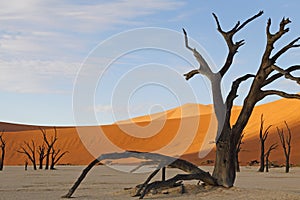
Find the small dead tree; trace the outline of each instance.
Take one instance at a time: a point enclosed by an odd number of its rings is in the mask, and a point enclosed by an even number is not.
[[[266,164],[265,168],[266,166],[265,170],[266,168],[266,172],[269,172],[269,158],[271,151],[275,150],[278,146],[278,145],[279,144],[275,143],[271,145],[268,149],[266,153],[265,154]]]
[[[283,129],[280,130],[277,126],[277,131],[280,139],[281,145],[283,149],[286,161],[285,163],[286,169],[285,167],[285,172],[287,173],[289,172],[290,164],[289,159],[290,161],[291,145],[291,140],[292,136],[291,135],[291,131],[286,121],[285,120],[285,125],[288,131],[288,133],[285,138]]]
[[[24,141],[24,145],[26,146],[21,145],[20,148],[20,150],[17,150],[18,153],[25,154],[32,163],[34,171],[35,170],[37,169],[36,164],[36,149],[35,144],[33,140],[31,140],[31,144],[28,142]]]
[[[43,169],[43,163],[44,159],[46,156],[45,152],[45,148],[44,144],[39,146],[37,151],[39,159],[39,169]]]
[[[261,115],[260,130],[259,132],[260,144],[261,149],[260,154],[260,167],[258,171],[260,172],[264,172],[265,164],[265,142],[267,138],[269,133],[269,129],[270,129],[272,125],[270,125],[265,129],[267,130],[263,131],[264,127],[264,123],[263,114]]]
[[[5,152],[6,142],[3,137],[4,131],[5,130],[3,130],[0,136],[0,145],[1,151],[0,166],[0,171],[4,170],[3,169],[4,164]]]
[[[61,152],[61,149],[55,150],[54,146],[53,148],[52,146],[51,159],[50,169],[53,170],[55,169],[55,166],[64,155],[68,153],[68,151]]]
[[[239,154],[241,150],[241,144],[243,144],[243,141],[242,141],[245,134],[244,132],[241,136],[239,141],[238,142],[236,156],[236,171],[239,172],[240,172],[239,155]]]
[[[49,169],[50,161],[50,155],[53,147],[57,140],[57,131],[55,127],[54,128],[54,136],[50,136],[52,137],[49,139],[47,138],[47,134],[46,129],[40,128],[41,131],[43,136],[43,139],[47,147],[46,151],[46,155],[45,155],[46,157],[45,170],[48,170]]]

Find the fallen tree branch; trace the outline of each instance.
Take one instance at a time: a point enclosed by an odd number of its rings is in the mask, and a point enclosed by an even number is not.
[[[199,168],[195,165],[185,160],[180,159],[155,153],[139,152],[127,151],[120,153],[113,153],[103,154],[96,159],[91,162],[82,172],[78,179],[70,189],[66,195],[62,196],[62,198],[71,198],[72,195],[86,176],[91,169],[98,163],[104,160],[110,159],[111,160],[129,158],[136,158],[145,160],[149,160],[160,163],[158,167],[147,179],[142,186],[147,185],[142,193],[142,194],[146,195],[148,190],[149,192],[148,182],[158,173],[159,169],[166,166],[179,169],[190,174],[185,176],[181,175],[176,178],[170,179],[162,182],[172,182],[176,182],[180,180],[190,180],[194,179],[202,181],[210,185],[217,185],[215,178],[210,175],[209,172],[206,172]]]

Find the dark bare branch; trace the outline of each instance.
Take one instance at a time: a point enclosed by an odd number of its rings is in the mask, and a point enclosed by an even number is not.
[[[226,99],[226,105],[227,111],[225,121],[225,123],[231,124],[230,123],[231,110],[233,105],[234,100],[238,97],[237,92],[239,87],[242,82],[248,80],[249,78],[253,78],[256,76],[252,74],[247,74],[235,80],[232,84],[231,89]]]
[[[284,150],[286,149],[285,137],[284,136],[283,129],[279,129],[277,126],[277,132],[279,136],[280,140],[281,143]]]
[[[229,69],[233,62],[234,55],[236,54],[239,47],[243,45],[244,45],[244,40],[241,40],[237,42],[234,42],[233,39],[234,34],[235,34],[243,28],[249,23],[263,14],[263,11],[260,11],[259,13],[248,19],[240,25],[240,24],[239,20],[234,27],[230,30],[226,32],[226,31],[223,30],[221,26],[217,16],[213,13],[213,16],[215,20],[217,25],[217,29],[221,34],[225,40],[227,44],[228,48],[228,54],[225,63],[219,72],[222,78]]]
[[[236,29],[236,32],[240,30],[249,23],[255,19],[259,17],[263,14],[263,11],[259,11],[257,14],[252,17],[248,19],[243,23]]]
[[[278,146],[278,144],[277,143],[273,143],[268,149],[265,155],[264,155],[266,159],[266,172],[269,172],[269,157],[272,151],[276,149]]]
[[[300,70],[300,65],[293,65],[295,66],[290,66],[290,67],[286,69],[281,72],[275,74],[270,77],[271,78],[266,79],[263,85],[264,86],[265,86],[273,82],[281,77],[286,75],[286,74],[290,76],[293,76],[290,73],[297,70]],[[294,77],[295,79],[299,79],[298,77]]]
[[[275,61],[283,54],[287,51],[292,48],[295,48],[300,47],[300,44],[294,44],[299,41],[300,37],[299,37],[295,39],[285,46],[278,51],[271,59],[273,62],[277,62]]]
[[[276,149],[278,146],[278,144],[277,143],[273,143],[268,149],[265,155],[266,157],[269,153],[270,154],[271,151]]]
[[[300,83],[300,78],[296,77],[295,77],[288,72],[288,71],[281,68],[275,65],[272,65],[272,68],[277,71],[281,74],[285,76],[284,77],[287,79],[291,79],[289,80],[296,81],[299,85]]]
[[[279,30],[275,33],[271,39],[270,43],[271,42],[273,42],[273,43],[279,39],[283,35],[289,31],[289,28],[286,28],[284,27],[290,23],[292,22],[288,19],[290,18],[283,18],[281,22],[280,23]]]
[[[228,109],[232,110],[230,109],[232,108],[234,99],[238,97],[237,92],[239,87],[242,82],[248,80],[249,78],[253,78],[256,76],[252,74],[247,74],[243,76],[235,80],[232,84],[231,89],[227,97],[226,101],[227,109]]]
[[[185,74],[184,75],[186,80],[187,80],[191,79],[194,75],[199,74],[199,70],[193,70]]]
[[[273,64],[274,64],[277,58],[275,58],[280,56],[279,54],[276,56],[272,58],[270,58],[272,51],[273,51],[275,42],[280,38],[286,33],[289,31],[289,28],[285,28],[285,26],[291,22],[288,17],[287,19],[283,18],[280,24],[279,30],[274,34],[270,34],[271,19],[268,19],[266,30],[267,36],[267,43],[263,56],[262,63],[266,64],[265,65],[264,68],[266,69],[272,65]],[[271,72],[270,70],[269,73]]]
[[[180,183],[184,180],[199,180],[201,179],[201,175],[199,174],[178,174],[173,177],[167,180],[163,181],[156,181],[149,184],[146,187],[142,193],[139,199],[143,199],[145,195],[149,193],[152,189],[155,189],[167,187],[173,187],[177,185],[178,186],[182,184]]]
[[[0,147],[5,147],[6,143],[6,142],[3,137],[4,131],[5,130],[3,130],[0,136],[0,143],[1,141]]]
[[[221,34],[225,33],[222,29],[219,21],[218,18],[215,13],[212,13],[213,16],[215,20],[217,25],[217,29]]]
[[[160,170],[160,168],[157,169],[149,175],[149,176],[146,180],[141,186],[140,184],[140,187],[134,196],[136,197],[137,196],[141,196],[141,194],[142,190],[146,188],[147,185],[151,180]]]
[[[190,47],[188,43],[188,38],[186,30],[183,28],[182,28],[184,35],[185,40],[185,44],[186,48],[190,50],[191,51],[193,51],[193,48]]]
[[[262,91],[261,96],[260,94],[260,99],[262,99],[267,96],[274,95],[275,95],[285,98],[296,99],[300,99],[300,95],[298,94],[290,94],[282,91],[274,90],[265,90],[267,91]]]

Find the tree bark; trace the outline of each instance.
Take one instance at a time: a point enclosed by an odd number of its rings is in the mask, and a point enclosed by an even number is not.
[[[214,167],[213,176],[217,181],[218,185],[221,185],[225,187],[232,187],[234,183],[236,176],[236,153],[237,155],[236,149],[232,140],[233,139],[227,138],[222,138],[220,137],[216,145],[216,158]],[[229,137],[229,134],[221,134],[227,136],[225,137]],[[226,130],[223,129],[223,131],[226,131]],[[231,131],[232,130],[227,130],[227,131]]]

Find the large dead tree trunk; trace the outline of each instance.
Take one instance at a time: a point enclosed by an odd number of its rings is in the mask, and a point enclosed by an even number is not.
[[[25,141],[24,142],[25,146],[26,147],[22,146],[19,148],[21,149],[16,151],[19,153],[25,154],[32,163],[34,171],[35,170],[37,170],[36,163],[36,157],[35,152],[36,152],[35,148],[35,144],[33,140],[31,140],[31,144]]]
[[[0,166],[0,171],[4,170],[3,169],[4,164],[5,152],[6,143],[3,137],[3,135],[4,131],[3,130],[0,136],[0,145],[1,151]]]
[[[267,42],[258,71],[255,75],[248,74],[241,77],[233,82],[231,90],[227,96],[224,110],[220,112],[222,101],[214,98],[222,96],[218,88],[222,79],[231,66],[235,55],[240,46],[244,45],[244,39],[237,42],[233,42],[233,36],[250,22],[262,15],[262,11],[242,23],[238,22],[230,31],[224,31],[221,27],[220,22],[215,14],[213,14],[217,25],[217,29],[223,37],[228,47],[228,54],[225,63],[217,73],[213,73],[203,58],[197,50],[189,46],[187,34],[184,29],[185,43],[188,50],[192,51],[196,59],[199,63],[200,67],[185,74],[187,80],[198,74],[206,76],[211,82],[212,87],[214,108],[218,121],[218,131],[216,141],[216,160],[213,175],[217,180],[218,184],[227,187],[233,186],[236,175],[235,169],[237,145],[243,131],[248,122],[256,103],[270,95],[277,95],[286,98],[295,98],[300,99],[300,95],[296,94],[289,94],[282,91],[274,90],[262,90],[265,86],[270,84],[281,77],[300,83],[300,78],[292,76],[291,72],[295,71],[300,69],[299,65],[292,66],[285,69],[275,65],[277,59],[289,49],[299,47],[300,45],[296,44],[300,38],[297,38],[274,53],[274,44],[285,34],[290,30],[285,26],[291,22],[288,18],[283,18],[280,24],[279,29],[276,33],[270,34],[271,19],[268,19],[266,28]],[[237,95],[238,88],[241,82],[246,80],[252,77],[254,77],[249,91],[245,99],[240,113],[236,121],[231,125],[230,121],[233,102]],[[223,114],[225,112],[225,120],[222,120]]]
[[[270,124],[265,131],[263,131],[264,127],[264,123],[263,114],[261,116],[260,129],[259,133],[260,143],[260,149],[261,147],[260,156],[260,167],[258,171],[260,172],[264,172],[265,164],[265,142],[267,138],[269,133],[269,128],[270,130],[271,126]]]
[[[278,147],[277,143],[275,143],[271,145],[268,149],[265,155],[266,161],[266,172],[269,172],[269,159],[270,153]]]
[[[212,185],[217,185],[216,181],[209,173],[202,170],[195,165],[187,161],[159,154],[154,153],[132,152],[127,151],[122,153],[114,153],[104,154],[100,156],[96,159],[91,162],[82,172],[82,173],[66,195],[62,196],[64,198],[71,198],[72,195],[86,176],[91,169],[98,163],[102,161],[107,159],[111,160],[129,158],[136,158],[144,160],[149,160],[153,161],[152,164],[155,163],[158,165],[158,169],[157,169],[147,178],[146,182],[138,186],[143,188],[135,194],[137,195],[141,194],[140,198],[143,198],[151,189],[163,186],[171,186],[183,180],[198,180],[202,181],[207,184]],[[166,166],[179,169],[190,174],[178,175],[170,179],[157,182],[154,182],[150,184],[147,183],[158,173],[159,169]]]
[[[285,172],[287,173],[289,172],[290,164],[289,159],[290,161],[291,145],[291,131],[286,122],[285,120],[285,124],[288,131],[286,138],[285,137],[283,129],[280,130],[277,126],[277,130],[280,140],[284,153],[286,161],[285,166]]]

